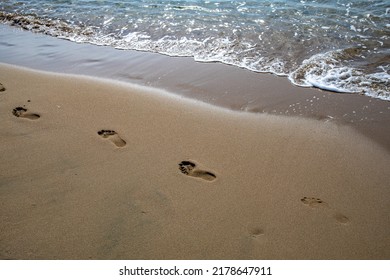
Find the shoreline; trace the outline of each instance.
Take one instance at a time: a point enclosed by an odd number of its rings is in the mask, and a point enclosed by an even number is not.
[[[6,90],[0,92],[1,143],[0,150],[4,158],[0,163],[0,194],[3,199],[0,208],[0,219],[3,229],[0,234],[0,259],[390,259],[390,249],[388,215],[390,210],[388,202],[390,174],[386,172],[390,162],[389,151],[347,126],[313,119],[231,111],[155,89],[83,76],[50,73],[0,64],[0,82]]]
[[[390,102],[359,95],[334,93],[312,88],[303,88],[292,85],[286,77],[279,77],[269,74],[256,73],[236,67],[218,63],[199,63],[188,57],[171,57],[160,54],[118,50],[109,47],[81,44],[13,28],[2,24],[0,28],[0,37],[5,44],[0,44],[0,61],[36,69],[74,74],[80,74],[106,78],[164,89],[176,94],[237,111],[245,111],[255,113],[266,113],[276,115],[299,116],[347,125],[355,129],[364,135],[370,137],[390,151],[390,127],[386,124],[390,122]],[[29,49],[24,48],[29,44]]]

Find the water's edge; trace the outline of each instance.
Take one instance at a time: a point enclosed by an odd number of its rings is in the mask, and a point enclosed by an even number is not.
[[[382,4],[372,10],[374,15],[356,7],[365,4],[360,2],[350,6],[337,2],[327,4],[285,1],[269,6],[267,4],[242,2],[238,7],[236,1],[228,2],[203,3],[195,6],[186,1],[176,1],[178,5],[164,4],[153,6],[148,0],[141,3],[130,1],[118,8],[114,2],[107,1],[107,5],[83,3],[76,4],[27,1],[21,5],[10,0],[8,5],[0,5],[4,10],[0,12],[0,22],[35,32],[80,43],[86,43],[126,50],[137,50],[163,54],[171,56],[190,57],[199,62],[218,62],[247,69],[254,72],[269,73],[288,77],[289,81],[295,85],[305,87],[314,87],[339,93],[362,94],[384,100],[390,100],[390,55],[389,51],[390,37],[389,25],[384,24],[390,13]],[[85,4],[97,14],[86,16],[84,12]],[[331,16],[329,23],[324,17]],[[263,13],[258,7],[264,8]]]
[[[110,47],[76,43],[52,37],[34,33],[5,25],[0,25],[0,61],[6,63],[47,71],[74,74],[80,74],[117,80],[164,89],[177,94],[215,105],[235,110],[257,113],[266,113],[278,115],[295,116],[314,118],[326,122],[334,122],[351,126],[375,140],[390,150],[390,127],[386,124],[390,123],[390,106],[388,102],[356,94],[337,94],[317,89],[297,87],[292,85],[286,77],[278,77],[273,75],[257,73],[243,69],[219,63],[203,63],[195,62],[192,58],[178,57],[171,57],[147,52],[118,50]]]

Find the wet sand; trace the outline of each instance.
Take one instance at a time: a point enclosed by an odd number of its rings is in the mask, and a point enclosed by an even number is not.
[[[48,36],[33,33],[4,25],[0,25],[0,62],[13,64],[43,70],[63,73],[80,74],[106,78],[144,85],[167,90],[176,94],[237,111],[246,111],[256,113],[264,112],[275,115],[300,116],[346,125],[371,138],[390,151],[390,102],[353,94],[339,94],[311,88],[304,88],[293,86],[286,77],[277,77],[273,75],[256,73],[243,69],[218,63],[197,63],[192,58],[176,57],[170,57],[158,54],[130,51],[117,50],[109,47],[75,43]]]
[[[0,150],[2,157],[0,164],[0,224],[0,259],[390,259],[390,244],[389,206],[390,156],[385,147],[357,132],[355,128],[323,118],[313,119],[250,113],[225,109],[158,90],[95,78],[45,73],[2,64],[0,68],[0,82],[3,88],[0,92]]]

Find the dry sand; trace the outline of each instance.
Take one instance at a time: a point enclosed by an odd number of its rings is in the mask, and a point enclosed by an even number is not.
[[[0,202],[0,259],[381,259],[390,259],[390,186],[390,158],[387,150],[349,128],[329,122],[296,118],[234,112],[178,97],[166,92],[78,76],[67,76],[33,71],[2,64],[0,68],[0,82],[5,90],[0,92]]]

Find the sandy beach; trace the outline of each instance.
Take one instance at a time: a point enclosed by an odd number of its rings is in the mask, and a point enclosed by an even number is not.
[[[0,132],[1,136],[0,189],[1,202],[0,211],[0,259],[390,259],[390,244],[389,235],[390,159],[388,149],[348,126],[321,120],[231,111],[154,89],[96,78],[48,73],[0,64]]]
[[[153,53],[128,50],[124,51],[107,46],[100,46],[85,44],[78,44],[41,34],[37,34],[5,25],[0,25],[0,62],[45,71],[90,76],[127,82],[166,90],[175,94],[236,111],[309,118],[329,122],[334,122],[351,127],[383,146],[390,152],[390,107],[389,102],[357,94],[340,94],[313,88],[306,88],[294,86],[286,78],[264,73],[260,74],[240,68],[220,63],[196,63],[192,57],[174,57]]]

